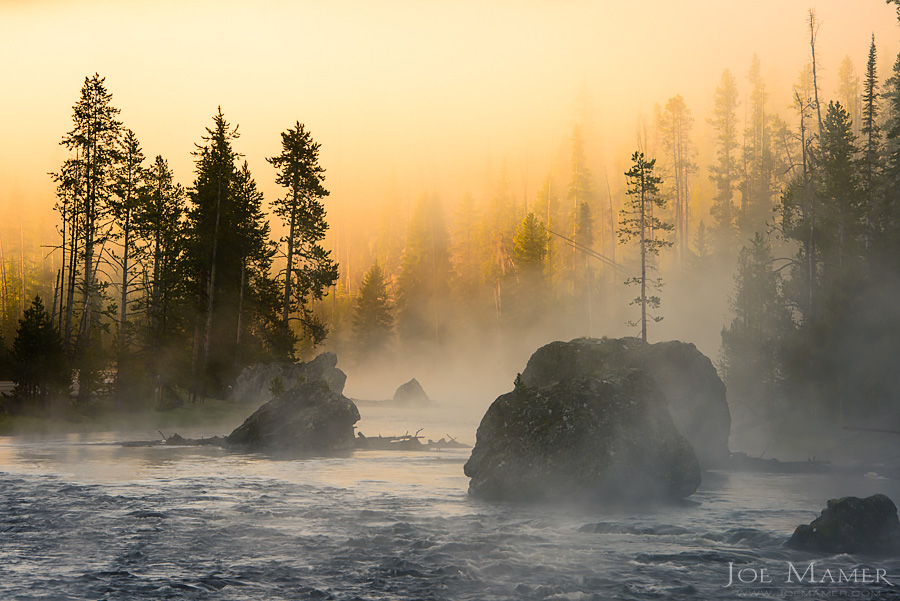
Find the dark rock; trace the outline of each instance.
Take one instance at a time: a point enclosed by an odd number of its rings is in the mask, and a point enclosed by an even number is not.
[[[512,392],[501,396],[489,407],[478,428],[476,444],[464,470],[470,478],[469,493],[490,500],[622,502],[680,499],[693,493],[700,484],[700,466],[690,444],[676,429],[665,407],[666,402],[653,379],[640,370],[629,370],[607,378],[582,377],[564,380],[541,388],[521,385]]]
[[[336,367],[337,357],[333,352],[324,352],[308,362],[258,364],[245,368],[236,380],[232,393],[232,398],[237,401],[252,404],[270,401],[278,393],[305,382],[325,381],[331,390],[337,394],[342,394],[346,379],[346,374]]]
[[[354,449],[353,425],[361,418],[356,405],[342,394],[334,392],[323,379],[299,384],[283,392],[261,407],[227,437],[228,446],[238,447],[244,450],[284,453],[302,455],[327,455]]]
[[[850,497],[828,500],[827,506],[818,517],[808,525],[799,525],[787,543],[788,548],[829,553],[891,554],[900,552],[900,522],[896,506],[890,498],[882,494],[877,494],[866,498]]]
[[[399,387],[395,392],[393,396],[393,401],[400,403],[426,403],[431,401],[418,381],[414,378]]]
[[[533,354],[521,376],[522,384],[531,387],[548,387],[565,380],[589,376],[603,378],[615,375],[622,370],[637,368],[645,371],[655,380],[668,403],[668,410],[676,427],[691,443],[703,468],[721,467],[728,462],[730,455],[728,447],[731,419],[724,386],[709,358],[699,352],[693,344],[676,341],[648,344],[637,338],[603,339],[580,338],[567,342],[553,342],[539,349]]]

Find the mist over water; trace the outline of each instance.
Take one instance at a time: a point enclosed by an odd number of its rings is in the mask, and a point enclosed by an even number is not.
[[[468,498],[462,469],[468,450],[417,453],[358,452],[351,458],[278,461],[259,456],[230,454],[219,449],[180,447],[124,448],[107,444],[115,434],[34,442],[13,438],[0,439],[0,488],[0,595],[5,599],[488,599],[739,599],[749,591],[778,588],[761,599],[825,589],[900,599],[894,588],[878,585],[784,583],[788,560],[803,569],[813,560],[821,567],[885,569],[889,579],[900,574],[900,561],[851,556],[814,556],[784,549],[781,545],[797,524],[809,522],[828,497],[881,492],[897,498],[900,492],[894,479],[708,472],[699,491],[685,505],[631,511],[487,504]],[[729,563],[742,568],[769,568],[776,586],[728,585]]]

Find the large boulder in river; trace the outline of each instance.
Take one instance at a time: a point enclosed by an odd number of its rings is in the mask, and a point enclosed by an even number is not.
[[[842,553],[887,554],[900,552],[900,522],[896,505],[890,498],[882,494],[877,494],[866,498],[850,497],[827,500],[827,506],[811,524],[798,526],[790,539],[786,543],[789,548],[828,553]]]
[[[533,354],[521,376],[522,383],[529,387],[547,387],[569,379],[589,376],[602,378],[615,375],[623,370],[638,369],[645,371],[653,378],[667,401],[669,412],[676,427],[691,443],[704,469],[720,466],[726,463],[730,455],[728,447],[731,419],[726,397],[725,387],[711,361],[692,344],[676,341],[649,344],[637,338],[626,337],[619,339],[601,339],[581,338],[566,342],[554,342],[540,348]]]
[[[358,409],[351,400],[332,390],[324,379],[299,384],[279,394],[272,400],[264,404],[227,437],[227,445],[249,451],[258,451],[296,455],[329,455],[351,450],[354,446],[354,424],[361,418]]]
[[[690,444],[676,429],[666,409],[666,402],[654,380],[641,370],[628,370],[604,379],[592,377],[571,378],[541,388],[518,384],[515,390],[496,399],[486,412],[477,431],[476,445],[463,471],[470,477],[469,493],[477,497],[492,500],[525,501],[580,501],[610,503],[624,503],[679,499],[692,494],[700,484],[701,477],[699,464]]]
[[[245,368],[236,380],[231,396],[235,401],[251,404],[271,401],[275,395],[300,383],[316,381],[324,381],[333,392],[342,394],[346,379],[346,374],[336,367],[338,357],[332,352],[324,352],[308,362],[258,364]]]

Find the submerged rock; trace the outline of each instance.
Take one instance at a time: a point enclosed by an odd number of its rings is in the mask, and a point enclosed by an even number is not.
[[[648,344],[637,338],[626,337],[619,339],[599,339],[581,338],[566,342],[554,342],[540,348],[533,354],[521,376],[522,384],[531,387],[548,387],[565,380],[584,377],[614,377],[623,370],[641,369],[651,376],[664,396],[672,419],[679,432],[685,436],[692,445],[703,468],[721,467],[728,462],[730,455],[728,447],[731,419],[726,397],[725,387],[710,360],[692,344],[676,341]]]
[[[431,401],[419,382],[414,378],[397,388],[393,396],[393,401],[400,403],[427,403]]]
[[[335,353],[325,351],[309,362],[258,364],[245,368],[236,380],[232,394],[234,400],[251,404],[270,401],[279,393],[305,382],[324,381],[333,392],[342,394],[346,379],[346,374],[336,367],[337,357]]]
[[[877,494],[866,498],[850,497],[827,500],[827,506],[817,518],[808,525],[799,525],[786,544],[789,548],[829,553],[850,553],[883,554],[900,552],[900,522],[896,506],[890,498],[882,494]]]
[[[627,370],[612,378],[583,377],[567,379],[541,387],[520,385],[512,392],[501,396],[489,407],[478,428],[476,445],[463,471],[471,478],[469,492],[474,496],[490,500],[624,502],[680,499],[693,493],[700,484],[700,466],[689,442],[677,431],[666,409],[666,403],[654,380],[641,370]]]
[[[326,455],[352,450],[355,444],[353,426],[361,417],[356,405],[349,399],[331,389],[325,380],[318,380],[300,384],[279,394],[272,400],[264,404],[227,437],[227,445],[250,451],[259,451],[305,455]]]

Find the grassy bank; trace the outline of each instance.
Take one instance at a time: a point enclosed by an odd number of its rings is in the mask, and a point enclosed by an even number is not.
[[[0,436],[103,432],[132,432],[154,438],[160,430],[168,436],[175,432],[208,429],[210,435],[226,435],[252,413],[255,408],[230,401],[209,399],[196,403],[187,403],[181,407],[158,409],[123,410],[106,401],[95,400],[85,406],[66,401],[44,408],[13,409],[7,405],[7,411],[0,413]]]

